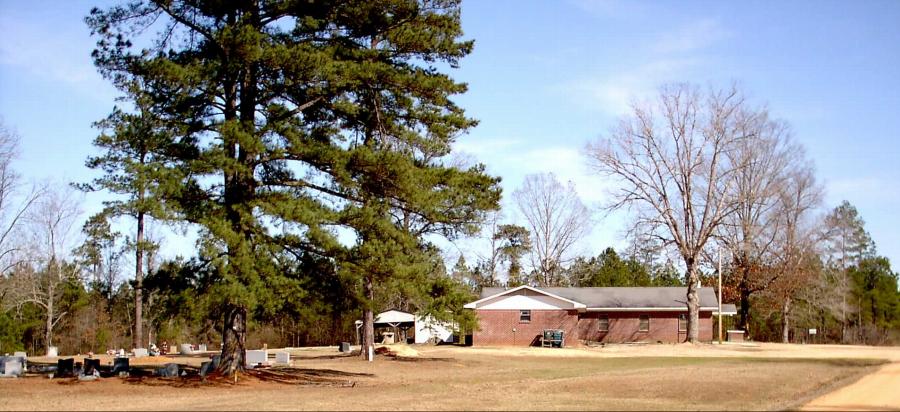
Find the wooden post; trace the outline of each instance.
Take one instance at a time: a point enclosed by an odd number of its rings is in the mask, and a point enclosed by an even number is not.
[[[718,316],[718,336],[719,344],[722,345],[722,335],[723,331],[722,318],[722,263],[721,246],[718,251]]]

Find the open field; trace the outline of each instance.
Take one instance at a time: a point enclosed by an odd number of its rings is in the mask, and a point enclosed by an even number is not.
[[[714,345],[617,345],[600,348],[568,349],[519,348],[474,348],[415,346],[418,356],[407,358],[380,357],[372,364],[338,354],[335,348],[294,349],[295,365],[306,373],[334,380],[355,382],[355,387],[301,386],[245,379],[236,384],[205,384],[195,380],[146,379],[142,382],[112,378],[83,383],[38,377],[0,381],[0,409],[389,409],[778,409],[795,408],[878,369],[886,361],[900,361],[900,349],[889,348],[801,345],[718,346]],[[204,357],[142,358],[140,363],[178,362],[198,366]]]

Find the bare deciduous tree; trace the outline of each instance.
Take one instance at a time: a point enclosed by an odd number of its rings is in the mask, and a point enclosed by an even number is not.
[[[525,217],[531,232],[531,259],[532,269],[538,274],[537,283],[541,286],[559,286],[562,282],[562,268],[573,245],[588,234],[592,227],[590,212],[580,199],[572,183],[565,185],[559,182],[552,173],[527,175],[522,187],[513,193],[520,211]]]
[[[7,303],[20,309],[29,304],[38,307],[45,316],[45,336],[44,343],[47,350],[52,346],[53,329],[67,313],[59,308],[59,303],[64,295],[66,282],[77,281],[77,272],[76,265],[66,261],[70,248],[72,230],[79,213],[78,205],[71,190],[64,188],[49,192],[42,196],[28,212],[25,221],[27,225],[22,241],[26,244],[27,253],[23,254],[10,275],[5,296]]]
[[[758,115],[758,110],[751,108],[736,88],[702,94],[697,87],[684,83],[662,87],[655,103],[632,104],[632,113],[622,118],[607,138],[587,147],[587,154],[594,169],[600,174],[615,178],[621,183],[609,208],[634,207],[638,213],[637,224],[645,227],[642,232],[651,233],[668,246],[675,248],[683,261],[686,272],[688,319],[687,339],[691,342],[699,341],[699,320],[698,269],[703,250],[725,219],[736,207],[733,188],[737,173],[745,165],[734,163],[734,158],[729,155],[744,139],[748,139],[746,123]]]
[[[11,165],[18,154],[18,137],[14,131],[7,127],[0,120],[0,265],[4,273],[16,264],[15,259],[17,248],[13,243],[11,238],[26,212],[40,196],[43,190],[38,186],[33,186],[30,191],[19,196],[20,182],[20,176]]]
[[[779,274],[772,283],[770,293],[779,301],[782,318],[782,342],[789,343],[793,303],[798,296],[803,295],[811,282],[821,270],[815,224],[810,216],[821,203],[823,195],[822,187],[817,184],[812,165],[800,156],[795,163],[779,191],[777,210],[780,230],[774,242],[776,254],[771,268]]]
[[[742,135],[751,137],[737,142],[734,149],[726,153],[732,164],[743,165],[735,174],[732,196],[737,203],[733,213],[727,216],[719,231],[718,235],[725,247],[731,251],[734,269],[731,275],[740,297],[740,327],[749,332],[750,295],[765,289],[783,272],[769,269],[769,263],[776,258],[776,238],[782,233],[783,213],[782,203],[780,198],[788,183],[791,166],[802,162],[802,148],[791,142],[788,128],[785,123],[771,119],[767,111],[763,109],[756,112],[749,113],[748,117],[739,123]]]

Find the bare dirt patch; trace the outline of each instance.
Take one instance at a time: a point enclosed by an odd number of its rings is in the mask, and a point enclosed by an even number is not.
[[[883,366],[873,373],[865,376],[855,382],[812,400],[803,406],[802,410],[835,411],[866,410],[900,410],[900,363],[895,362]]]
[[[487,409],[491,410],[516,409],[788,409],[850,379],[856,379],[878,368],[885,353],[863,349],[852,351],[805,350],[762,346],[753,351],[709,345],[647,345],[640,347],[625,346],[583,349],[506,348],[462,348],[446,346],[415,346],[418,357],[378,357],[375,362],[365,362],[354,356],[339,356],[335,348],[291,349],[295,367],[313,378],[356,382],[352,387],[285,384],[245,377],[237,383],[205,383],[182,379],[137,382],[116,378],[66,385],[44,378],[0,380],[0,409],[114,409],[118,410],[179,409],[203,410],[366,409]],[[175,358],[176,363],[199,363],[203,358]],[[780,356],[787,352],[796,356]]]

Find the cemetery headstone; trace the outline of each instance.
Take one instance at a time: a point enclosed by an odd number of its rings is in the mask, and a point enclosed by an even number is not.
[[[12,359],[9,359],[4,362],[4,367],[3,376],[10,377],[20,377],[23,373],[23,366],[21,358],[16,358]]]
[[[214,368],[211,361],[206,361],[201,363],[201,366],[199,372],[200,377],[204,377],[214,370]]]
[[[275,363],[281,365],[290,365],[290,353],[285,351],[281,352],[276,352],[275,355]]]
[[[50,346],[47,351],[46,357],[57,357],[58,355],[58,348],[54,346]]]
[[[149,354],[148,350],[145,348],[137,348],[133,349],[134,358],[140,358],[148,356]]]
[[[18,351],[14,352],[14,357],[21,358],[23,370],[27,370],[27,353],[23,351]]]
[[[99,373],[100,365],[100,359],[94,358],[85,358],[84,363],[83,370],[85,375],[93,375],[95,371]]]
[[[178,364],[174,363],[168,363],[162,368],[157,369],[157,375],[161,377],[178,377],[179,369]]]
[[[198,348],[198,351],[201,352],[206,352],[207,350],[207,345],[205,344],[200,344]]]
[[[191,344],[182,344],[179,346],[179,350],[180,354],[185,355],[189,355],[193,353],[192,346]]]
[[[126,373],[130,371],[129,363],[129,359],[125,357],[116,357],[113,362],[112,374],[116,374],[124,372]]]
[[[220,363],[221,355],[213,355],[210,359],[210,361],[204,362],[201,365],[200,372],[200,376],[203,377],[216,370]]]
[[[348,342],[341,342],[339,349],[339,351],[345,353],[349,353],[350,351],[350,343]]]
[[[268,355],[267,350],[247,350],[245,358],[246,366],[251,368],[255,367],[260,364],[266,364],[268,361]]]
[[[57,364],[57,369],[55,375],[57,377],[70,377],[74,376],[74,358],[69,358],[67,359],[58,359]]]

